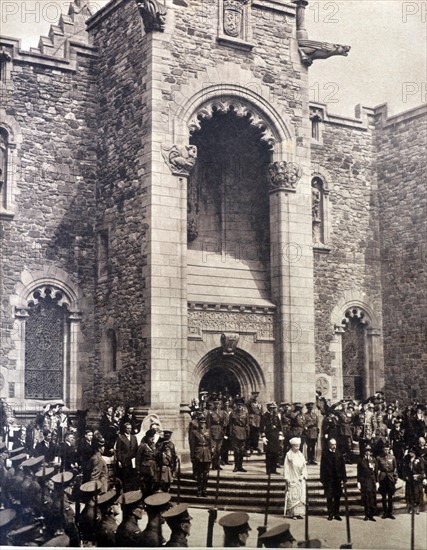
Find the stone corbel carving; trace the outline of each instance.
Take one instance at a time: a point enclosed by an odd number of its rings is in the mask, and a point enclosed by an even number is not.
[[[179,148],[175,145],[170,148],[162,147],[162,154],[166,163],[174,175],[188,177],[195,164],[197,157],[197,147],[193,145],[186,146]]]
[[[305,66],[311,66],[314,60],[319,59],[325,59],[336,55],[347,56],[351,48],[350,46],[315,41],[306,39],[308,40],[298,40],[298,47],[302,62]]]
[[[270,182],[270,191],[274,191],[279,189],[283,189],[291,191],[295,191],[296,185],[301,177],[302,173],[300,166],[294,163],[285,161],[278,161],[270,164],[268,170]]]
[[[2,48],[0,50],[0,63],[10,62],[12,60],[12,56],[10,54],[6,49]]]
[[[223,355],[233,355],[237,347],[239,340],[239,334],[235,333],[222,333],[221,336],[221,344],[223,351]]]
[[[136,0],[137,5],[144,24],[144,29],[146,33],[157,31],[163,32],[165,28],[167,10],[164,4],[163,4],[157,0]]]

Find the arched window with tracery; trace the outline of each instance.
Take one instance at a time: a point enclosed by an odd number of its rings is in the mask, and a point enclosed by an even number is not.
[[[367,357],[366,354],[367,320],[363,311],[359,308],[350,308],[346,312],[342,323],[345,329],[342,335],[342,358],[343,380],[343,397],[346,399],[353,399],[362,400],[366,397],[366,389],[369,383],[367,379],[368,373]]]
[[[25,331],[25,399],[66,399],[65,390],[67,382],[67,366],[69,358],[70,327],[69,320],[69,303],[62,291],[51,286],[42,286],[33,291],[28,303]]]
[[[6,209],[6,196],[7,174],[7,162],[9,143],[9,135],[6,129],[0,126],[0,182],[1,204],[2,208]]]

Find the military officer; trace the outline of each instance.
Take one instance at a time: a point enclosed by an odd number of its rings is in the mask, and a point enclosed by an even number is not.
[[[116,536],[116,545],[118,548],[123,547],[141,547],[142,533],[137,522],[142,518],[143,514],[142,492],[139,490],[137,491],[131,491],[123,494],[122,500],[123,516],[123,520],[117,529]]]
[[[168,493],[159,492],[149,496],[144,499],[145,509],[147,513],[148,517],[147,525],[141,536],[140,545],[142,547],[160,547],[166,542],[162,535],[162,525],[165,521],[161,514],[169,509],[171,497]]]
[[[395,519],[393,512],[393,496],[396,490],[396,483],[398,478],[397,473],[397,465],[396,460],[390,449],[390,444],[386,442],[383,449],[383,454],[377,458],[378,470],[379,489],[378,490],[382,497],[382,501],[383,513],[382,518],[384,519],[388,518]]]
[[[99,496],[98,501],[98,505],[101,517],[96,529],[96,542],[98,547],[116,547],[116,533],[118,528],[118,524],[116,520],[117,517],[120,513],[119,503],[121,498],[114,489],[107,492]]]
[[[228,416],[225,411],[221,410],[220,406],[221,402],[216,397],[213,401],[213,409],[207,411],[206,418],[207,424],[206,424],[210,434],[210,441],[212,452],[212,469],[216,470],[221,469],[220,462],[221,450],[228,423]]]
[[[169,492],[178,463],[178,459],[174,442],[171,439],[173,431],[168,429],[163,430],[163,434],[157,442],[157,446],[159,455],[158,456],[161,470],[160,475],[160,490],[163,492]]]
[[[247,439],[249,432],[249,420],[248,413],[244,405],[244,400],[241,398],[235,401],[236,410],[232,411],[229,417],[228,432],[228,436],[231,441],[231,447],[234,452],[234,472],[247,472],[243,467],[243,460],[245,453]]]
[[[212,458],[210,435],[206,425],[207,423],[206,418],[202,417],[199,420],[199,425],[198,429],[193,431],[193,450],[194,468],[196,476],[197,488],[197,495],[205,497],[207,496],[207,486],[210,466]]]
[[[247,403],[247,407],[249,418],[249,428],[248,449],[251,454],[255,450],[259,455],[262,452],[259,446],[260,429],[261,421],[261,417],[263,413],[263,409],[262,404],[258,401],[259,391],[253,391],[250,398]]]
[[[304,428],[306,442],[307,454],[307,463],[312,465],[316,465],[317,463],[315,460],[316,446],[319,433],[319,419],[318,415],[314,411],[314,402],[307,402],[306,407],[307,411],[304,416],[305,425]]]
[[[188,538],[190,534],[191,524],[192,517],[188,514],[188,508],[186,504],[179,504],[162,514],[168,525],[171,530],[171,535],[169,541],[164,545],[167,547],[188,547]]]
[[[280,418],[278,414],[277,404],[273,402],[267,405],[268,410],[263,415],[261,421],[261,437],[264,445],[266,456],[266,474],[276,474],[277,467],[282,445],[284,440],[282,426]]]
[[[297,437],[301,439],[301,444],[300,451],[302,451],[303,446],[305,438],[304,430],[305,424],[305,420],[303,412],[303,406],[301,402],[297,402],[293,404],[294,410],[291,416],[291,437]]]
[[[374,517],[376,510],[376,490],[378,487],[378,469],[376,461],[372,453],[372,449],[370,445],[366,446],[363,454],[359,460],[357,467],[357,485],[360,490],[365,513],[364,521],[376,521]]]
[[[249,525],[249,514],[242,512],[233,512],[222,517],[218,522],[223,528],[224,532],[224,547],[240,547],[245,546],[251,529]]]

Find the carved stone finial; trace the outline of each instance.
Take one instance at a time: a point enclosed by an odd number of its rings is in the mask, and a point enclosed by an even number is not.
[[[195,164],[197,157],[197,148],[195,145],[191,145],[179,148],[174,144],[171,148],[162,147],[162,154],[165,161],[174,175],[183,176],[188,177]]]
[[[237,347],[239,340],[239,334],[235,333],[222,333],[221,336],[221,345],[223,349],[223,355],[233,355]]]
[[[338,55],[343,56],[347,56],[351,48],[350,46],[321,42],[310,40],[298,40],[298,47],[301,58],[304,65],[309,66],[317,59],[326,59],[332,56]]]
[[[167,9],[162,3],[157,0],[136,0],[137,5],[144,24],[144,29],[146,33],[154,31],[158,31],[163,32],[165,28]]]
[[[270,181],[270,191],[274,191],[280,189],[291,191],[295,191],[296,185],[301,177],[302,173],[300,166],[294,163],[285,161],[278,161],[270,164],[268,170]]]

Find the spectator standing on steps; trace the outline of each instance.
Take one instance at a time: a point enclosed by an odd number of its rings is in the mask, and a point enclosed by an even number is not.
[[[234,472],[247,472],[243,467],[243,459],[245,455],[246,443],[249,433],[249,420],[248,413],[245,407],[243,398],[238,398],[235,403],[236,409],[232,411],[229,417],[228,432],[228,436],[230,439],[231,447],[234,452]]]
[[[327,449],[322,455],[320,470],[320,478],[327,499],[328,521],[335,519],[341,522],[340,511],[340,501],[342,494],[342,488],[343,484],[346,480],[346,474],[345,463],[342,455],[337,449],[337,441],[333,438],[329,440]]]
[[[365,513],[364,521],[376,521],[374,517],[376,510],[376,491],[379,487],[378,480],[378,470],[377,463],[373,455],[371,446],[366,446],[363,454],[359,460],[357,467],[357,485],[360,491]]]

